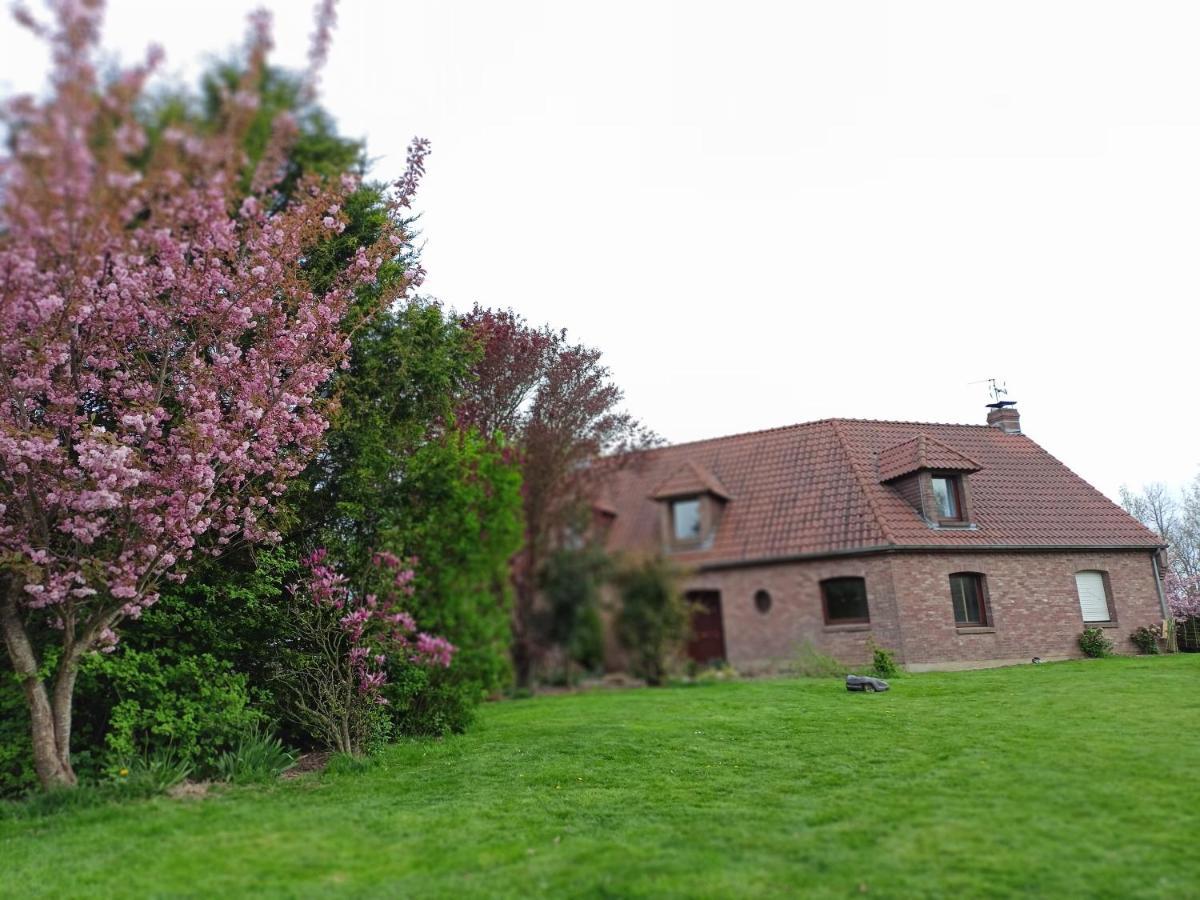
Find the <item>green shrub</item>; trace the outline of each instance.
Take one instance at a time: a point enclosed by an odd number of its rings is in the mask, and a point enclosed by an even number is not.
[[[122,767],[119,761],[137,758],[154,759],[163,754],[175,757],[191,769],[202,772],[213,772],[222,752],[263,721],[263,713],[251,707],[246,676],[233,671],[231,664],[209,655],[181,656],[166,652],[143,651],[124,646],[111,655],[93,654],[85,663],[89,689],[83,695],[111,699],[103,742],[110,760],[107,771]]]
[[[1078,639],[1079,645],[1086,657],[1099,658],[1109,656],[1114,646],[1113,642],[1105,636],[1104,631],[1098,627],[1085,628]]]
[[[1142,626],[1131,633],[1130,640],[1143,653],[1149,655],[1157,655],[1161,653],[1159,642],[1161,631],[1158,626]]]
[[[243,736],[233,749],[222,754],[217,761],[216,770],[222,780],[237,784],[261,783],[273,780],[295,764],[297,755],[287,748],[279,738],[261,728],[256,728]]]
[[[38,785],[30,747],[30,726],[24,694],[14,674],[6,668],[7,660],[0,648],[0,798],[16,798]]]
[[[383,696],[389,701],[385,709],[391,720],[396,736],[444,736],[451,733],[462,733],[473,722],[479,700],[477,684],[464,682],[455,676],[452,663],[450,670],[416,666],[399,659],[391,659],[389,663],[389,680],[383,689]]]
[[[807,640],[801,643],[789,667],[791,673],[800,677],[819,678],[836,678],[845,676],[849,671],[848,667],[838,661],[834,657],[820,653],[811,642]]]
[[[426,631],[443,636],[458,647],[450,678],[470,687],[460,694],[474,704],[503,690],[511,680],[511,561],[523,540],[521,472],[517,455],[490,437],[456,425],[455,410],[481,350],[455,317],[431,301],[414,300],[378,316],[356,332],[348,369],[335,377],[341,410],[328,431],[325,450],[295,483],[289,496],[301,523],[294,536],[304,547],[323,546],[346,564],[346,574],[356,579],[377,550],[418,557],[414,595],[405,606]]]
[[[878,678],[894,678],[900,675],[901,671],[895,660],[894,651],[883,648],[876,644],[873,639],[868,639],[867,646],[872,654],[872,673]]]
[[[571,648],[573,659],[585,670],[592,673],[604,670],[604,628],[598,607],[591,607],[584,611]]]
[[[544,645],[561,650],[563,662],[562,681],[569,686],[572,680],[572,666],[577,665],[586,671],[598,668],[603,662],[603,633],[598,611],[600,588],[610,565],[607,556],[597,547],[586,547],[581,549],[565,548],[553,552],[543,565],[538,575],[538,584],[546,608],[536,617],[535,626]]]
[[[679,574],[670,564],[660,559],[648,559],[618,570],[613,579],[619,593],[621,606],[617,616],[617,637],[629,654],[632,672],[653,685],[660,685],[665,680],[669,662],[687,638],[690,626],[691,608],[678,589]]]

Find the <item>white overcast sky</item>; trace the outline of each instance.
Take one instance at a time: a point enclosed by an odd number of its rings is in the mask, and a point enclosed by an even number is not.
[[[1112,497],[1122,483],[1190,481],[1200,462],[1200,419],[1195,402],[1200,282],[1200,6],[1191,2],[747,2],[551,2],[344,0],[322,97],[345,133],[366,138],[380,176],[400,174],[409,137],[428,136],[435,147],[420,196],[429,292],[451,306],[511,306],[536,323],[547,321],[602,349],[634,413],[671,442],[836,416],[982,423],[988,376],[1005,378],[1027,433]],[[279,64],[301,65],[311,21],[309,0],[175,2],[111,0],[106,45],[131,60],[152,40],[166,47],[169,71],[192,79],[205,59],[240,40],[245,11],[262,4],[275,11]],[[0,93],[40,89],[47,67],[42,49],[7,19],[0,27]]]

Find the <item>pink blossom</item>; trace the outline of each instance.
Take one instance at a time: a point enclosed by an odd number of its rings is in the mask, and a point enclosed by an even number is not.
[[[1182,577],[1173,572],[1169,572],[1165,578],[1163,586],[1171,615],[1181,624],[1192,618],[1200,618],[1200,576]]]
[[[432,636],[423,632],[418,635],[415,652],[413,654],[413,660],[420,663],[439,666],[445,669],[449,667],[456,648],[444,638]]]
[[[374,592],[367,589],[368,584],[381,584],[393,589],[395,577],[389,574],[412,560],[404,560],[389,551],[378,551],[372,555],[370,570],[362,586],[351,586],[350,581],[329,563],[327,550],[320,548],[301,561],[308,574],[303,582],[292,587],[295,594],[306,595],[314,606],[338,614],[337,622],[348,643],[347,660],[363,694],[377,694],[387,682],[387,666],[390,653],[415,665],[449,667],[457,648],[444,638],[418,631],[416,621],[409,613],[398,607],[399,598],[411,596],[412,568],[400,570],[406,590],[395,593]]]
[[[51,3],[54,21],[44,26],[23,12],[26,25],[49,42],[54,74],[44,97],[8,104],[10,141],[0,152],[0,455],[0,551],[21,574],[21,606],[29,619],[74,629],[64,644],[81,653],[154,602],[162,578],[182,579],[196,553],[216,554],[236,542],[278,541],[273,503],[307,464],[325,436],[330,408],[323,387],[349,351],[343,320],[360,289],[407,240],[403,224],[428,146],[420,144],[386,203],[382,228],[371,247],[360,247],[326,291],[314,292],[301,262],[314,242],[342,229],[347,195],[358,188],[358,178],[304,180],[286,203],[278,192],[298,122],[288,113],[278,115],[248,191],[241,179],[243,138],[259,110],[259,81],[271,43],[269,16],[254,14],[244,57],[245,77],[219,97],[224,115],[216,132],[175,123],[151,143],[137,115],[147,77],[162,56],[153,50],[142,65],[99,77],[101,1]],[[355,615],[360,605],[343,576],[314,555],[309,588],[313,602]],[[323,1],[311,59],[314,73],[327,56],[334,6]],[[380,309],[399,298],[396,290],[376,300]]]

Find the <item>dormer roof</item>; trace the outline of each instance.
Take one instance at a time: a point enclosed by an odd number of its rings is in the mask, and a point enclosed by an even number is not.
[[[610,500],[606,495],[602,495],[592,502],[592,510],[603,515],[616,516],[618,511],[611,499]]]
[[[926,434],[922,433],[880,451],[878,460],[879,482],[885,483],[912,473],[925,470],[952,471],[967,473],[979,471],[982,467],[973,459]]]
[[[731,497],[729,493],[718,479],[709,470],[692,460],[687,460],[650,495],[654,500],[665,500],[707,493],[727,502]]]

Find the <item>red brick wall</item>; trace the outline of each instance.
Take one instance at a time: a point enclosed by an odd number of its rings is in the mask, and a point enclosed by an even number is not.
[[[1116,626],[1105,629],[1118,652],[1134,652],[1128,636],[1138,626],[1161,622],[1162,616],[1149,552],[1056,553],[912,554],[891,557],[901,624],[901,655],[912,669],[984,662],[1027,661],[1035,655],[1048,659],[1081,656],[1076,640],[1084,627],[1074,577],[1077,571],[1088,569],[1107,571]],[[963,570],[985,574],[990,604],[992,631],[960,629],[955,626],[949,593],[949,574]]]
[[[786,665],[806,640],[818,650],[854,666],[868,661],[867,638],[896,652],[897,659],[915,670],[1026,662],[1036,655],[1048,660],[1081,656],[1076,639],[1083,628],[1074,574],[1084,569],[1107,571],[1116,621],[1106,632],[1120,653],[1136,652],[1127,637],[1136,627],[1162,621],[1150,552],[1126,551],[1082,553],[916,553],[850,557],[699,573],[686,580],[684,589],[720,591],[727,659],[737,669],[750,672]],[[866,626],[825,626],[819,581],[840,575],[865,578],[871,622]],[[990,612],[989,630],[959,629],[954,622],[948,575],[966,570],[985,575]],[[621,669],[625,660],[610,631],[607,646],[608,668]],[[755,607],[754,594],[766,589],[772,596],[771,608],[765,615]]]
[[[926,496],[929,492],[924,483],[928,481],[927,475],[922,472],[914,472],[890,483],[910,505],[914,507],[923,518],[927,518],[926,511],[931,508],[926,501]]]
[[[749,671],[777,667],[792,660],[802,643],[809,640],[819,651],[856,665],[867,659],[866,642],[872,635],[880,645],[897,647],[900,635],[896,614],[890,557],[879,555],[698,573],[686,582],[687,589],[720,591],[727,658],[735,668]],[[865,578],[871,624],[867,625],[825,626],[820,587],[822,579],[849,575]],[[768,613],[760,613],[753,600],[759,589],[769,591],[773,600]]]
[[[1091,569],[1107,571],[1117,623],[1106,631],[1119,652],[1134,652],[1127,635],[1138,626],[1162,621],[1149,552],[1130,551],[1082,553],[916,553],[853,557],[698,573],[686,581],[685,589],[720,591],[727,658],[736,669],[751,671],[780,667],[792,659],[806,640],[819,651],[855,665],[868,661],[867,638],[896,652],[898,660],[915,669],[1025,662],[1035,656],[1050,659],[1081,656],[1076,642],[1083,625],[1074,578],[1076,571]],[[871,621],[868,626],[826,626],[823,614],[819,581],[840,575],[865,578]],[[989,629],[959,629],[954,622],[948,575],[965,570],[985,575],[990,612]],[[753,596],[761,589],[772,594],[772,606],[765,615],[757,610]],[[610,668],[621,662],[618,648],[610,641]]]

